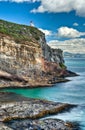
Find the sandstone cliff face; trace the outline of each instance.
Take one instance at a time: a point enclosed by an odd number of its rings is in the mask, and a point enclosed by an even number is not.
[[[42,71],[47,72],[54,71],[58,69],[61,69],[60,64],[62,64],[64,63],[62,50],[58,49],[52,49],[46,44],[45,35],[37,29],[35,28],[22,25],[17,25],[12,23],[6,22],[1,20],[0,23],[0,69],[7,72],[12,74],[23,75],[27,76],[33,73],[36,74],[41,74]],[[16,37],[15,35],[16,33]]]
[[[36,41],[32,41],[29,45],[29,42],[26,42],[22,44],[17,44],[12,38],[8,36],[4,36],[0,35],[0,69],[14,74],[14,73],[17,74],[23,74],[23,73],[25,74],[34,69],[38,69],[40,70],[42,66],[43,65],[39,62],[38,58],[39,60],[41,56],[42,58],[42,51],[39,45],[34,42]]]

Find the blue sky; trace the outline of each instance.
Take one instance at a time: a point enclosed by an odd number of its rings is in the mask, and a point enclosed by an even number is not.
[[[68,50],[69,52],[69,46],[72,46],[72,48],[74,43],[75,48],[76,47],[74,51],[76,54],[77,50],[80,54],[81,52],[85,53],[85,13],[85,9],[84,4],[85,6],[85,0],[68,0],[61,0],[61,2],[58,0],[9,0],[0,0],[0,19],[1,19],[17,23],[29,25],[31,20],[33,21],[34,25],[45,33],[46,35],[47,42],[53,47],[60,47],[62,50],[63,46],[67,46],[63,50],[67,51]],[[80,49],[81,46],[82,48],[82,50],[78,50]],[[73,43],[72,45],[71,42]]]

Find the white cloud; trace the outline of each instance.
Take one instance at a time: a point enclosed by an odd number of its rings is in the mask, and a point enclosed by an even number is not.
[[[63,41],[59,41],[55,40],[49,42],[48,45],[53,48],[59,48],[63,50],[65,52],[76,53],[80,53],[81,54],[85,53],[85,38],[79,38],[75,39],[72,39]]]
[[[77,23],[73,23],[73,26],[79,26],[79,24]]]
[[[85,23],[82,25],[85,26]]]
[[[83,36],[85,36],[85,32],[80,32],[75,29],[67,27],[61,27],[58,29],[57,36],[67,38],[75,38]]]
[[[39,7],[32,10],[31,12],[37,13],[38,12],[43,12],[41,13],[46,12],[51,12],[55,13],[64,12],[68,12],[75,11],[77,15],[85,17],[85,0],[34,0],[37,1],[41,1],[41,3]]]
[[[41,13],[46,12],[50,12],[54,13],[67,12],[75,11],[77,15],[85,17],[85,0],[0,0],[1,1],[5,1],[16,2],[20,3],[18,2],[33,2],[31,3],[37,2],[41,2],[39,6],[37,7],[39,8],[35,8],[30,11],[34,13],[41,12]]]
[[[52,35],[52,32],[49,30],[44,29],[40,28],[38,28],[39,30],[43,32],[46,36],[48,36]]]

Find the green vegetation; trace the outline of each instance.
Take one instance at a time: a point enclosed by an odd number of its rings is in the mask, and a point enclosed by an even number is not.
[[[66,69],[67,67],[62,63],[59,64],[62,69]]]
[[[11,36],[18,42],[23,41],[23,40],[26,41],[31,41],[32,38],[36,39],[34,40],[39,40],[40,39],[40,35],[41,37],[43,33],[36,28],[34,27],[23,25],[21,25],[9,22],[1,20],[0,21],[0,33],[1,33]]]

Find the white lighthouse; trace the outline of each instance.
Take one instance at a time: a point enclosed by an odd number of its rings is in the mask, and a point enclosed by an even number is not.
[[[30,21],[30,26],[34,27],[35,26],[33,22],[34,21]]]

